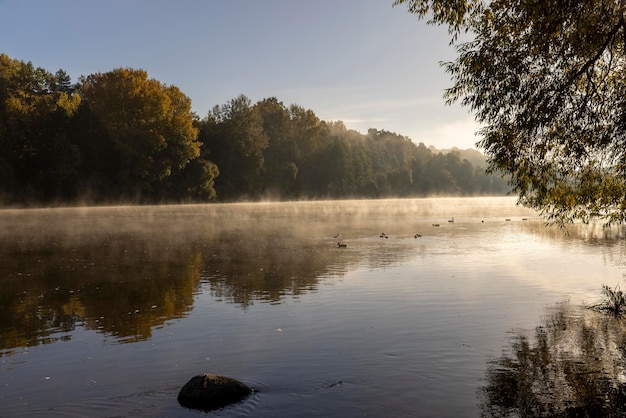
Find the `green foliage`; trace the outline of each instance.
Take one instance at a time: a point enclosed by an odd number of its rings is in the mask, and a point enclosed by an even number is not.
[[[486,174],[483,169],[462,158],[460,152],[435,153],[422,144],[416,145],[407,137],[383,130],[370,129],[366,135],[347,129],[342,122],[326,122],[319,120],[311,110],[306,110],[294,105],[287,107],[275,98],[265,99],[253,105],[244,95],[224,106],[217,107],[199,122],[204,157],[216,163],[221,171],[216,186],[218,198],[223,200],[268,198],[281,199],[360,198],[426,196],[448,194],[460,195],[503,194],[507,192],[506,181],[496,176]],[[257,152],[246,154],[231,151],[236,146],[247,147]],[[231,112],[234,107],[246,110],[238,113]],[[246,139],[251,142],[240,145]]]
[[[324,122],[313,111],[296,105],[287,106],[273,97],[254,103],[243,95],[215,108],[202,120],[191,112],[191,101],[178,88],[150,79],[145,71],[125,68],[81,77],[76,85],[62,69],[54,74],[0,54],[0,200],[9,204],[69,203],[73,202],[98,203],[125,201],[144,203],[256,199],[370,198],[400,196],[503,194],[507,191],[505,181],[496,176],[486,175],[480,164],[472,164],[457,151],[440,153],[414,143],[407,137],[383,130],[370,129],[366,135],[349,129],[341,122]]]
[[[181,201],[189,200],[196,201],[208,201],[216,198],[215,180],[219,175],[219,170],[216,164],[201,158],[195,158],[181,170],[173,175],[170,183],[168,196],[176,200]]]
[[[245,198],[253,198],[257,194],[258,180],[264,164],[264,151],[268,145],[267,136],[263,128],[263,121],[258,111],[245,96],[241,95],[220,107],[216,106],[200,124],[200,138],[212,161],[216,162],[221,174],[215,184],[225,199]]]
[[[491,169],[511,174],[511,183],[521,202],[542,212],[551,222],[563,224],[577,220],[603,219],[607,224],[623,222],[626,218],[626,96],[626,31],[625,2],[610,0],[593,0],[545,2],[530,0],[510,0],[482,1],[398,0],[395,4],[407,4],[410,12],[422,17],[432,10],[431,23],[449,25],[452,34],[467,29],[474,38],[456,45],[458,56],[455,61],[443,64],[455,83],[445,94],[450,102],[458,101],[470,108],[483,126],[480,145],[487,154]]]

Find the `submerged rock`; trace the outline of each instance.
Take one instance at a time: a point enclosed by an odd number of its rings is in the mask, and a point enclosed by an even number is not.
[[[208,373],[195,376],[188,381],[181,389],[177,398],[180,405],[188,408],[199,409],[207,411],[217,409],[240,401],[252,393],[252,389],[243,383],[235,379]]]

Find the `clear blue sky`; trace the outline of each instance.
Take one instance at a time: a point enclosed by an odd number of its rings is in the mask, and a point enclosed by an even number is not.
[[[438,63],[455,57],[445,29],[429,26],[408,13],[405,6],[392,7],[393,0],[33,0],[0,0],[0,52],[53,72],[63,68],[76,82],[79,76],[125,67],[146,70],[151,78],[180,88],[192,101],[193,110],[202,118],[215,105],[220,105],[241,94],[248,96],[253,102],[275,96],[286,105],[295,104],[314,111],[323,121],[343,120],[348,128],[364,132],[369,128],[385,129],[441,149],[455,146],[462,148],[474,147],[476,126],[468,110],[457,105],[445,106],[442,91],[452,83]]]

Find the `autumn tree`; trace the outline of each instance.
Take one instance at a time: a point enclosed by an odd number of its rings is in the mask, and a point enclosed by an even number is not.
[[[81,153],[69,138],[68,131],[71,119],[80,105],[80,97],[73,92],[69,76],[61,70],[53,74],[28,62],[12,59],[4,54],[0,54],[0,195],[10,196],[13,201],[46,201],[66,197],[72,193],[71,186],[74,182]]]
[[[99,158],[106,158],[93,165],[102,169],[102,175],[113,180],[113,190],[121,196],[159,199],[167,196],[163,185],[167,184],[168,178],[184,169],[190,161],[198,157],[200,153],[197,131],[193,124],[190,99],[176,87],[165,85],[155,79],[149,79],[146,71],[120,68],[106,73],[97,73],[81,78],[79,87],[86,113],[85,117],[91,120],[86,126],[93,130],[83,141],[95,141],[100,144],[93,144],[94,153],[89,155],[88,161],[95,163]]]
[[[542,212],[550,221],[561,224],[578,220],[603,219],[607,224],[624,222],[626,218],[626,34],[626,0],[563,0],[548,2],[529,0],[395,0],[394,5],[405,4],[410,12],[429,19],[429,23],[448,25],[458,55],[455,61],[443,64],[454,82],[445,95],[450,102],[458,101],[471,109],[482,126],[479,145],[487,154],[491,171],[500,171],[511,174],[511,184],[523,203]]]

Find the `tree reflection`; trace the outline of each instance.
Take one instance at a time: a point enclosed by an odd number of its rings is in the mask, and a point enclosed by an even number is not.
[[[48,237],[32,241],[19,241],[6,247],[0,270],[0,350],[51,342],[69,337],[69,333],[78,325],[111,335],[120,341],[136,341],[149,338],[153,328],[170,319],[183,316],[191,307],[199,279],[202,258],[199,250],[186,247],[174,248],[158,245],[123,234],[118,236],[105,236],[83,242],[71,241],[57,242]]]
[[[521,332],[513,336],[510,348],[499,358],[489,361],[486,374],[486,386],[479,390],[482,416],[489,417],[517,416],[522,417],[581,417],[626,416],[626,349],[626,324],[617,318],[563,303],[547,316],[544,323],[536,328],[533,340]]]
[[[0,349],[5,351],[70,338],[73,330],[78,326],[111,336],[119,343],[150,339],[153,329],[188,313],[201,286],[214,297],[246,308],[256,301],[279,302],[289,295],[294,296],[317,289],[319,277],[332,268],[335,272],[357,255],[342,251],[313,235],[302,234],[302,227],[267,221],[259,223],[258,217],[248,217],[207,211],[184,212],[184,208],[176,208],[179,212],[159,208],[153,213],[137,208],[130,210],[89,209],[84,216],[72,211],[42,212],[33,217],[31,212],[17,213],[0,220],[0,244],[3,250],[0,256]],[[310,232],[313,225],[309,222],[306,226]]]
[[[587,224],[575,224],[569,225],[564,229],[547,227],[543,222],[527,222],[523,224],[525,232],[543,238],[548,238],[559,245],[566,246],[570,248],[581,247],[596,247],[601,249],[605,257],[613,264],[619,266],[626,265],[626,246],[622,245],[626,237],[626,225],[615,225],[610,227],[606,227],[600,222],[591,222]]]
[[[296,232],[283,228],[261,232],[251,236],[248,231],[242,230],[224,231],[217,240],[218,245],[207,259],[203,280],[209,284],[209,289],[212,295],[246,307],[252,304],[256,300],[268,302],[278,302],[287,296],[298,296],[305,292],[317,289],[319,277],[328,271],[330,265],[337,262],[337,247],[299,237]]]

